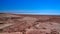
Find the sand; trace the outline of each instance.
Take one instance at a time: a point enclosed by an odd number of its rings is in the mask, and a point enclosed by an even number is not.
[[[56,16],[56,15],[54,15],[52,16],[52,15],[24,15],[24,14],[23,15],[22,14],[4,14],[4,13],[2,13],[0,14],[0,34],[60,34],[60,16]],[[16,32],[19,32],[19,33],[16,33]],[[7,24],[5,25],[5,24]],[[4,25],[3,24],[4,24]],[[2,25],[2,26],[1,25]],[[2,28],[1,28],[2,27]],[[21,32],[21,33],[20,33]]]

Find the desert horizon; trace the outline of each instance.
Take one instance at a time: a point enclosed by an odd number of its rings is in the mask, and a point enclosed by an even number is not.
[[[0,34],[60,34],[60,0],[0,0]]]
[[[60,16],[58,15],[59,16],[53,15],[38,15],[24,14],[19,14],[5,13],[0,13],[0,34],[60,34]]]

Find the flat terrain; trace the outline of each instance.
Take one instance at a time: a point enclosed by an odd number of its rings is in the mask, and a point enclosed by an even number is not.
[[[47,15],[29,15],[15,14],[8,14],[0,13],[0,34],[56,34],[60,34],[60,16],[53,16],[49,15],[51,16]],[[16,33],[16,32],[17,32],[18,33]]]

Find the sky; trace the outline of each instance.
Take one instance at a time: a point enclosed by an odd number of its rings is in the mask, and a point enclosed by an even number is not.
[[[31,14],[29,13],[36,14],[34,13],[39,14],[59,14],[60,16],[60,0],[0,0],[0,12],[15,13],[19,13],[17,14],[24,13]]]

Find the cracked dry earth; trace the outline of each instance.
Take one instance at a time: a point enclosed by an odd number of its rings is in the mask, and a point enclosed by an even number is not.
[[[17,14],[0,14],[0,34],[60,34],[60,16],[51,16],[37,15],[23,15],[19,14],[21,15]]]

